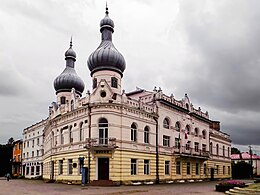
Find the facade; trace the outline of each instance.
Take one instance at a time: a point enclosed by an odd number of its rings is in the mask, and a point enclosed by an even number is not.
[[[243,161],[249,164],[251,163],[251,159],[252,161],[253,173],[253,175],[258,176],[260,175],[260,156],[253,154],[251,155],[247,152],[243,152],[240,154],[232,154],[231,157],[232,163],[236,163],[235,164],[239,162]]]
[[[167,96],[160,88],[149,91],[140,88],[127,93],[122,89],[121,82],[125,68],[125,61],[123,55],[113,46],[112,35],[114,31],[114,23],[108,16],[107,7],[105,17],[100,21],[101,42],[99,46],[88,58],[88,66],[93,83],[92,91],[87,91],[86,96],[81,97],[84,90],[84,84],[74,69],[76,58],[76,54],[72,47],[72,40],[69,48],[65,53],[66,66],[62,73],[55,79],[54,84],[57,99],[49,108],[49,115],[44,132],[43,178],[47,180],[81,183],[82,174],[84,174],[88,181],[98,185],[105,181],[109,183],[129,184],[137,182],[151,183],[168,182],[186,180],[200,180],[214,178],[231,178],[231,161],[229,157],[231,141],[229,136],[220,130],[220,123],[209,118],[209,114],[193,106],[187,94],[181,100],[177,100],[172,96]]]
[[[43,141],[43,132],[46,125],[47,119],[45,119],[31,126],[24,129],[23,132],[23,141],[24,139],[23,146],[23,175],[27,178],[33,178],[42,176],[42,157],[44,152]]]
[[[22,174],[22,147],[23,141],[21,140],[16,140],[18,141],[14,141],[13,146],[13,152],[12,169],[12,175],[15,176],[21,176]]]

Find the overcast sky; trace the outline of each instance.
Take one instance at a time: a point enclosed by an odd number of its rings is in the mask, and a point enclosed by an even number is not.
[[[223,131],[229,133],[234,144],[247,150],[249,145],[254,145],[253,150],[260,150],[260,35],[260,0],[238,0],[234,1],[220,0],[181,0],[108,0],[109,14],[115,23],[115,31],[113,35],[113,41],[116,47],[124,56],[127,64],[123,79],[123,88],[127,91],[134,90],[136,86],[149,90],[156,86],[162,88],[163,92],[169,95],[173,93],[176,99],[181,99],[187,93],[195,107],[200,106],[203,111],[208,111],[212,120],[220,120]],[[85,93],[87,89],[91,89],[90,73],[86,64],[87,57],[96,49],[100,42],[99,22],[104,17],[105,7],[105,0],[34,0],[1,0],[0,13],[0,124],[0,143],[6,143],[9,137],[21,138],[23,129],[47,117],[49,104],[55,100],[55,91],[53,87],[53,81],[65,68],[64,53],[68,48],[71,34],[73,37],[73,47],[77,54],[76,69],[78,74],[85,82]]]

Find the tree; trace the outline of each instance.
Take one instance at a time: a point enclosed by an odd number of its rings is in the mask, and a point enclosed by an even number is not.
[[[14,138],[12,137],[8,139],[8,143],[6,144],[11,145],[12,145],[14,141]]]
[[[232,147],[231,150],[231,154],[240,154],[241,153],[239,149],[234,147]]]

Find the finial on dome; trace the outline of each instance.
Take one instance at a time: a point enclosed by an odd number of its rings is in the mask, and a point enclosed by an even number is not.
[[[106,2],[106,12],[105,12],[107,16],[109,14],[108,10],[107,1]]]
[[[70,47],[71,49],[73,45],[72,42],[72,37],[71,35],[70,43]]]

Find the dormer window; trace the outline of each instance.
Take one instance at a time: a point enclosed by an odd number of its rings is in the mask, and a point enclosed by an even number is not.
[[[61,104],[65,104],[66,102],[66,97],[63,96],[60,98]]]
[[[94,90],[97,86],[97,79],[95,77],[93,80],[93,86],[92,86]]]
[[[116,88],[118,88],[118,79],[114,77],[111,77],[111,87]]]

